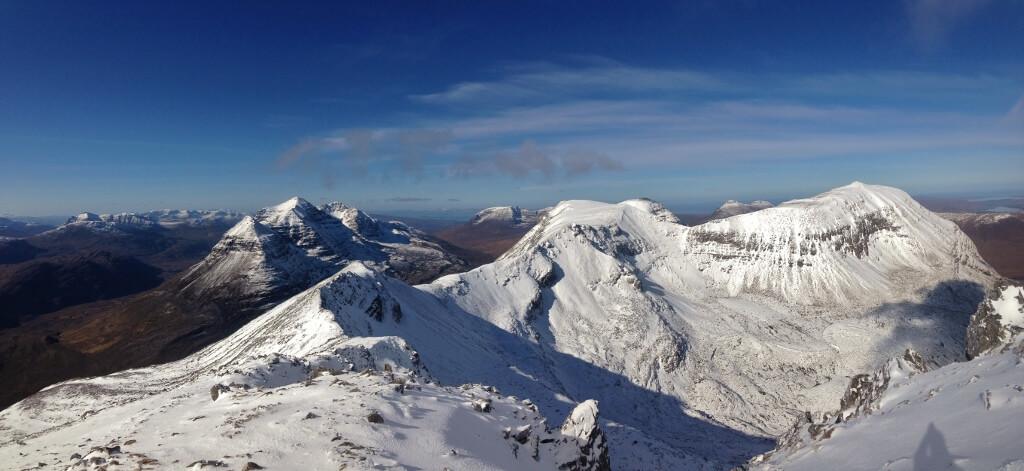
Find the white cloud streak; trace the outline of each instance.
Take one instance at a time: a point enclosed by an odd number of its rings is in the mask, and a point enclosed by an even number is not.
[[[729,85],[714,76],[696,71],[631,67],[611,61],[604,60],[599,63],[577,68],[544,63],[512,67],[499,80],[458,83],[443,91],[410,96],[415,101],[431,104],[447,104],[454,105],[490,101],[501,102],[517,100],[542,99],[553,97],[563,98],[605,92],[633,93],[697,91],[720,90]]]
[[[387,129],[365,130],[342,129],[326,136],[302,139],[278,158],[283,167],[330,158],[356,175],[365,175],[374,167],[419,179],[436,174],[446,178],[500,177],[523,179],[559,180],[593,173],[725,165],[753,161],[874,157],[899,158],[899,154],[962,151],[1024,152],[1024,137],[1005,124],[1023,114],[1024,97],[1011,106],[989,111],[977,103],[1018,100],[1022,83],[990,75],[947,75],[894,71],[795,77],[727,77],[695,72],[626,67],[614,62],[592,62],[578,69],[539,64],[510,69],[507,76],[490,82],[469,82],[413,98],[422,103],[457,105],[470,113],[457,114],[432,107],[434,117]],[[514,100],[526,96],[545,98],[523,104]],[[695,89],[704,90],[699,97],[688,94]]]

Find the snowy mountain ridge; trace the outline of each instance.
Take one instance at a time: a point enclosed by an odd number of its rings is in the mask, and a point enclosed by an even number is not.
[[[100,231],[113,232],[128,229],[151,229],[159,227],[172,228],[184,226],[199,227],[217,224],[234,224],[243,217],[243,213],[221,210],[206,210],[164,209],[160,210],[138,213],[128,212],[109,214],[100,214],[88,212],[84,212],[70,218],[62,225],[52,230],[57,231],[67,230],[73,228],[85,228]]]
[[[397,337],[415,350],[424,370],[443,384],[492,384],[505,393],[530,398],[544,417],[565,418],[580,401],[598,400],[612,464],[623,469],[724,469],[762,453],[806,411],[827,412],[847,393],[849,377],[878,368],[911,348],[928,365],[943,365],[963,358],[965,323],[995,276],[953,224],[927,212],[900,190],[855,183],[814,197],[694,227],[682,226],[663,206],[649,200],[631,200],[616,204],[568,200],[553,208],[515,247],[494,263],[414,287],[382,273],[382,259],[346,264],[332,240],[362,250],[370,239],[338,236],[354,232],[340,220],[296,199],[243,220],[225,239],[216,259],[234,267],[224,279],[260,280],[246,263],[262,259],[267,267],[298,275],[309,270],[297,263],[307,261],[315,268],[345,267],[265,313],[224,340],[171,366],[154,368],[152,372],[73,381],[52,387],[0,414],[0,426],[44,444],[51,440],[35,420],[58,425],[97,405],[95,399],[81,392],[98,389],[124,405],[144,399],[151,391],[186,384],[200,372],[242,362],[253,355],[281,354],[296,358],[319,357],[370,337]],[[120,405],[96,415],[119,414]]]
[[[149,463],[196,462],[201,458],[229,462],[255,461],[261,465],[335,467],[341,464],[383,466],[435,464],[453,469],[538,469],[609,470],[607,444],[598,423],[598,403],[565,404],[569,414],[561,429],[550,430],[533,402],[504,396],[495,388],[474,385],[453,388],[434,384],[437,373],[446,378],[482,378],[481,371],[490,368],[492,377],[507,376],[506,360],[493,353],[496,328],[474,327],[467,317],[455,319],[427,295],[356,262],[309,290],[279,305],[226,339],[177,362],[90,379],[73,380],[51,387],[1,413],[0,422],[13,441],[0,443],[0,456],[19,464],[24,457],[8,454],[19,441],[45,442],[47,450],[79,451],[70,465],[92,469],[118,458],[132,464],[143,458],[158,460]],[[240,435],[251,445],[235,449],[236,455],[221,457],[216,441]],[[328,452],[319,455],[280,453],[262,454],[265,447],[300,449],[313,445]],[[83,449],[78,440],[83,436],[124,450]],[[307,431],[299,442],[293,429],[265,428],[267,423],[292,423]],[[424,354],[414,351],[405,338],[413,339],[428,348]],[[414,441],[398,430],[419,430]],[[462,330],[455,338],[477,339],[452,342],[451,334]],[[95,392],[110,400],[95,402]],[[208,418],[201,427],[189,423]]]

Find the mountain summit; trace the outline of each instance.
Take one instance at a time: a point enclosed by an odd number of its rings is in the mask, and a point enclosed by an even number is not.
[[[227,232],[208,257],[188,271],[181,279],[186,291],[198,294],[214,292],[216,296],[264,298],[269,302],[282,300],[281,294],[293,294],[336,272],[352,260],[373,264],[413,284],[432,280],[440,275],[459,271],[466,263],[450,254],[424,234],[399,223],[380,223],[361,211],[338,202],[330,203],[320,208],[299,197],[294,197],[282,203],[260,210],[254,216],[245,218]]]

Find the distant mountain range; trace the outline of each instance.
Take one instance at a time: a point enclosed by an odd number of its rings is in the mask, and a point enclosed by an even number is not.
[[[51,226],[37,223],[27,222],[0,217],[0,238],[5,237],[18,238],[32,236],[53,228]]]

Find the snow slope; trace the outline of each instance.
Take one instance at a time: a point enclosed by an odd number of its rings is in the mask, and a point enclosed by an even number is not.
[[[1021,425],[1024,407],[1024,337],[1018,337],[999,349],[968,362],[954,363],[929,372],[894,377],[869,413],[842,423],[821,425],[815,435],[801,429],[793,438],[792,446],[761,458],[751,465],[753,469],[797,471],[827,469],[862,470],[1024,470],[1024,429]]]

